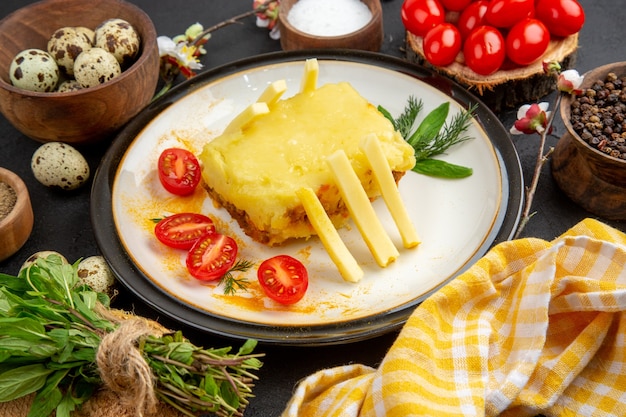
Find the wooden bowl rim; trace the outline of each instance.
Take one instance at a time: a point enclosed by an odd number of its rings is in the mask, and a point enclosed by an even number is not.
[[[367,5],[372,14],[370,21],[362,27],[354,31],[342,35],[328,36],[313,35],[302,31],[298,29],[289,23],[287,16],[291,8],[284,10],[283,6],[279,10],[278,18],[282,27],[281,28],[285,28],[291,32],[296,34],[303,38],[329,41],[351,39],[357,38],[368,33],[379,25],[382,17],[382,8],[380,0],[372,0],[369,4],[362,0]],[[295,0],[294,4],[299,0]]]
[[[574,95],[569,95],[562,99],[559,108],[562,120],[568,132],[572,137],[578,146],[590,152],[598,157],[604,158],[609,162],[614,162],[619,164],[626,165],[626,160],[611,156],[591,146],[582,139],[574,129],[571,123],[571,104],[574,99]],[[621,61],[603,65],[592,69],[583,74],[584,78],[580,88],[583,89],[590,87],[600,76],[604,77],[615,68],[623,68],[623,73],[617,76],[626,76],[626,61]]]
[[[73,91],[63,92],[54,91],[50,92],[40,92],[23,89],[12,85],[0,77],[0,88],[26,97],[40,98],[59,97],[67,97],[85,95],[104,89],[116,83],[120,83],[138,71],[149,58],[150,47],[145,47],[150,43],[156,44],[157,34],[154,24],[148,15],[140,8],[134,4],[124,0],[101,0],[102,2],[117,3],[130,10],[137,16],[137,20],[147,29],[141,41],[139,58],[129,67],[118,76],[100,85]],[[42,0],[23,7],[14,11],[0,20],[0,29],[7,22],[19,15],[25,13],[31,9],[35,9],[59,3],[64,3],[69,0]],[[83,2],[80,0],[74,0],[78,2]]]
[[[0,182],[5,182],[15,191],[17,198],[14,206],[7,216],[0,220],[0,232],[3,232],[6,227],[14,223],[15,219],[23,215],[25,210],[32,209],[30,202],[30,198],[28,190],[23,180],[16,174],[14,172],[0,166]]]

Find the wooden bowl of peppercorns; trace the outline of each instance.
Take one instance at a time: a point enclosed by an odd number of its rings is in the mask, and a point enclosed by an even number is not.
[[[566,128],[565,132],[558,142],[553,153],[551,168],[554,179],[567,196],[589,212],[610,220],[626,220],[626,62],[617,62],[596,68],[585,74],[580,93],[561,100],[560,113]]]
[[[18,251],[29,238],[34,224],[34,217],[28,190],[25,184],[19,176],[6,168],[0,167],[0,261],[3,261]]]

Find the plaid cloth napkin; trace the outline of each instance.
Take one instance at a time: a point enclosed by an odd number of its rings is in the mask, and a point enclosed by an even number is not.
[[[472,267],[426,300],[414,311],[378,369],[357,365],[348,365],[319,371],[301,381],[282,417],[309,416],[533,416],[539,414],[550,416],[626,416],[626,235],[597,221],[588,218],[552,242],[529,238],[506,242],[496,246]]]

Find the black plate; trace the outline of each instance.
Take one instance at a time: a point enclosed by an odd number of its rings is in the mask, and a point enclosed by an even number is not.
[[[265,343],[288,345],[321,345],[351,342],[370,338],[401,327],[416,306],[432,292],[390,311],[372,317],[331,325],[296,327],[271,326],[214,316],[184,303],[168,294],[152,283],[132,261],[118,237],[112,211],[112,188],[118,167],[128,147],[147,124],[173,103],[199,88],[220,78],[262,65],[304,60],[313,56],[321,60],[334,60],[361,63],[381,67],[411,76],[438,89],[465,107],[478,103],[476,118],[491,140],[503,173],[502,194],[503,202],[495,220],[495,226],[473,258],[464,266],[463,271],[481,257],[494,244],[511,239],[519,221],[523,199],[523,181],[519,159],[508,132],[494,114],[476,97],[451,80],[400,59],[376,53],[338,50],[321,50],[271,53],[242,60],[210,70],[182,83],[146,108],[121,131],[107,152],[95,174],[91,198],[91,216],[97,244],[118,279],[135,295],[158,312],[193,328],[220,335],[240,339],[253,338]]]

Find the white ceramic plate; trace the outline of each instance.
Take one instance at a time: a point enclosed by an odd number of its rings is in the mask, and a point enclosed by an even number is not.
[[[107,257],[122,282],[156,308],[176,318],[206,330],[237,337],[252,337],[271,342],[315,344],[361,339],[397,327],[406,319],[417,303],[466,268],[497,241],[509,238],[519,217],[522,187],[518,161],[505,130],[488,110],[481,105],[468,133],[473,139],[450,150],[442,159],[473,168],[473,176],[460,180],[437,179],[410,172],[400,181],[400,190],[422,242],[416,249],[405,249],[382,200],[376,201],[374,207],[400,252],[398,260],[386,268],[378,267],[361,238],[356,227],[341,229],[341,236],[364,270],[364,279],[356,284],[344,282],[317,238],[273,248],[254,242],[244,234],[225,210],[217,208],[201,188],[192,197],[175,197],[162,190],[156,174],[156,162],[161,150],[173,146],[184,147],[198,154],[206,142],[217,136],[232,118],[256,99],[269,83],[283,78],[289,87],[283,98],[297,93],[303,72],[305,57],[296,53],[258,58],[196,77],[144,112],[118,138],[99,171],[107,173],[106,178],[95,179],[93,211],[104,215],[113,223],[108,231],[94,223],[104,254],[121,249],[125,256],[123,265],[132,264],[132,275],[120,269],[119,255]],[[282,306],[265,297],[257,283],[255,268],[238,276],[250,280],[249,290],[226,296],[222,286],[200,282],[189,275],[185,267],[185,252],[165,247],[154,238],[152,219],[183,211],[202,212],[215,219],[219,231],[236,237],[240,247],[239,257],[257,263],[273,255],[288,254],[301,260],[309,270],[310,282],[306,296],[294,306]],[[359,93],[375,105],[382,105],[394,115],[400,114],[411,94],[424,102],[422,117],[444,101],[451,101],[451,116],[476,100],[451,83],[443,91],[441,81],[423,70],[394,59],[361,53],[352,55],[317,55],[320,65],[319,84],[349,81]],[[111,197],[112,203],[101,207],[97,194],[103,192]]]

